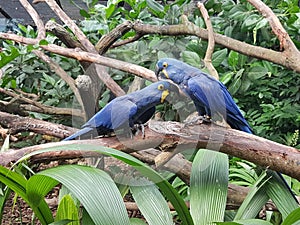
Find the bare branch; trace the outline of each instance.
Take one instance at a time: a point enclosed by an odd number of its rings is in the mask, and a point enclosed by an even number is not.
[[[279,40],[280,42],[280,50],[287,50],[292,48],[294,51],[298,51],[296,47],[290,38],[288,34],[280,22],[278,18],[274,13],[266,4],[259,0],[248,0],[248,2],[254,6],[268,21],[272,29],[272,30]]]
[[[102,37],[97,43],[95,46],[96,50],[98,51],[100,55],[102,55],[107,52],[107,51],[113,44],[133,27],[133,23],[130,21],[125,21],[121,24],[120,24],[107,34]]]
[[[32,18],[37,27],[38,33],[37,39],[40,40],[45,38],[46,37],[46,33],[45,29],[44,24],[39,15],[33,7],[29,4],[27,0],[19,0],[20,2],[27,11]]]
[[[27,103],[36,107],[39,109],[38,111],[42,113],[54,114],[61,115],[71,115],[80,117],[84,117],[81,110],[79,110],[68,108],[61,108],[50,106],[44,105],[36,101],[25,97],[21,95],[15,93],[11,91],[1,88],[0,87],[0,92],[5,94],[14,98],[13,100],[15,101],[15,100]],[[32,106],[28,106],[30,107],[26,109],[30,111],[31,107]],[[38,110],[33,110],[33,111],[37,111]]]
[[[35,54],[41,59],[47,63],[52,70],[63,80],[67,83],[73,92],[82,110],[84,111],[84,104],[78,89],[77,88],[75,84],[75,82],[72,77],[68,74],[60,67],[58,63],[55,62],[49,57],[41,51],[37,50],[33,50],[34,55]],[[86,118],[85,119],[86,121]]]
[[[214,77],[219,80],[219,76],[217,71],[214,67],[212,63],[212,55],[214,51],[215,42],[214,38],[214,34],[212,25],[207,11],[203,3],[199,2],[198,1],[197,5],[203,17],[207,28],[208,34],[208,45],[206,53],[204,60],[205,67],[207,68],[210,74]]]
[[[300,65],[298,62],[300,55],[299,51],[287,52],[279,52],[269,49],[253,45],[240,41],[234,39],[220,34],[214,33],[214,38],[216,43],[221,45],[227,48],[246,55],[276,63],[290,69],[300,72]],[[145,35],[148,34],[171,35],[171,36],[186,35],[191,35],[196,36],[203,39],[208,39],[208,30],[201,28],[190,22],[187,23],[189,24],[169,25],[160,26],[138,23],[134,23],[133,29],[137,32],[141,32]]]
[[[60,125],[28,117],[23,117],[3,112],[0,112],[0,125],[3,127],[9,128],[5,131],[8,132],[5,134],[15,134],[22,131],[30,131],[41,134],[44,134],[59,138],[63,138],[70,135],[72,133],[76,131],[76,129],[62,125]]]
[[[79,50],[80,49],[70,49],[66,48],[53,44],[46,45],[41,45],[40,47],[45,50],[58,54],[77,59],[77,60],[91,62],[96,63],[116,69],[126,72],[128,72],[144,78],[151,81],[157,81],[157,79],[154,72],[141,66],[136,65],[115,59],[98,55],[98,54],[91,53]],[[24,44],[30,44],[34,45],[39,43],[36,39],[28,38],[16,35],[15,34],[3,33],[0,32],[0,38],[11,40]]]

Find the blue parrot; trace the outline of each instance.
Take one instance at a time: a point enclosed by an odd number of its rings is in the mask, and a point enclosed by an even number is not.
[[[177,87],[173,84],[167,81],[159,81],[148,86],[138,91],[131,93],[127,95],[118,97],[114,99],[110,102],[101,110],[97,113],[88,121],[83,125],[81,130],[78,131],[72,135],[64,139],[64,141],[68,140],[72,140],[83,135],[89,134],[96,129],[99,136],[100,135],[105,135],[117,130],[123,129],[126,131],[130,132],[130,129],[137,125],[141,125],[145,123],[152,117],[155,112],[155,107],[156,105],[164,102],[171,92],[177,93],[178,91]]]
[[[219,81],[213,77],[203,72],[199,69],[175,59],[163,58],[156,63],[156,74],[162,78],[171,80],[175,83],[179,85],[180,89],[192,99],[197,111],[200,116],[208,116],[213,120],[217,120],[223,117],[228,124],[233,128],[249,133],[253,133],[247,122],[225,86]]]
[[[208,116],[213,120],[224,119],[232,128],[243,131],[247,133],[253,134],[253,131],[237,106],[224,84],[213,77],[196,68],[178,60],[169,58],[163,58],[158,61],[156,65],[156,76],[165,79],[169,79],[178,85],[182,91],[192,99],[197,111],[200,116]],[[267,172],[272,175],[272,177],[285,185],[285,186],[292,195],[297,203],[299,202],[295,197],[292,191],[286,182],[281,173],[270,170]]]

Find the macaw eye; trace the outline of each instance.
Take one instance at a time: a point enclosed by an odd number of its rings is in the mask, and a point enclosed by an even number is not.
[[[164,85],[163,84],[159,84],[161,85],[158,85],[158,90],[163,90],[164,89]]]
[[[165,63],[164,61],[163,66],[165,69],[168,65],[168,63],[166,62]]]

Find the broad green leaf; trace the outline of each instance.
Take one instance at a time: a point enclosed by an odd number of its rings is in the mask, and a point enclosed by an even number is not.
[[[267,202],[269,198],[266,194],[265,183],[268,181],[264,180],[267,178],[266,172],[263,172],[260,176],[256,182],[251,188],[239,209],[236,214],[234,220],[250,219],[255,218],[263,206]]]
[[[271,177],[266,186],[266,190],[267,194],[275,204],[282,215],[283,219],[284,219],[293,211],[299,207],[293,195],[290,191],[291,191],[286,182],[281,179],[283,179],[282,175],[274,171],[268,170],[268,175],[272,176]]]
[[[31,201],[35,206],[39,206],[42,200],[51,189],[59,183],[55,180],[49,177],[43,176],[38,176],[34,175],[29,178],[29,179],[26,186],[26,191],[29,201]]]
[[[64,195],[64,196],[59,203],[56,215],[55,221],[59,221],[66,220],[73,221],[68,224],[70,225],[80,225],[80,222],[78,212],[78,207],[76,206],[74,201],[70,194]]]
[[[68,165],[66,166],[60,166],[42,171],[34,176],[48,176],[58,181],[67,187],[82,204],[96,225],[116,225],[118,224],[123,225],[130,224],[125,206],[122,198],[114,182],[105,172],[95,168],[76,165]]]
[[[49,208],[44,199],[42,200],[41,201],[38,207],[30,201],[26,193],[26,190],[27,180],[21,175],[4,167],[0,166],[0,182],[4,184],[22,198],[32,209],[35,214],[39,219],[41,223],[45,225],[50,223],[53,222],[53,218],[52,213]]]
[[[173,224],[171,213],[166,200],[165,199],[154,184],[150,182],[145,179],[140,179],[142,180],[137,180],[137,184],[142,186],[131,186],[130,189],[134,199],[138,206],[142,214],[145,218],[149,225],[164,225]]]
[[[248,219],[246,220],[239,220],[231,222],[218,222],[215,224],[220,225],[271,225],[273,224],[268,221],[257,219]]]
[[[294,225],[298,224],[296,225],[300,224],[300,208],[298,208],[296,209],[287,216],[281,225],[285,225],[296,224]]]
[[[212,63],[214,67],[216,67],[220,66],[223,61],[224,61],[227,56],[227,51],[228,51],[225,47],[224,49],[217,51],[215,51],[212,55]]]
[[[177,191],[173,188],[171,184],[165,180],[162,176],[150,167],[145,164],[139,160],[130,155],[117,150],[101,146],[85,144],[70,144],[66,145],[65,143],[61,146],[54,147],[48,148],[50,147],[37,151],[33,152],[21,158],[17,163],[30,157],[44,152],[57,151],[66,151],[70,150],[85,151],[93,151],[98,152],[102,154],[109,155],[122,161],[133,167],[137,170],[143,175],[147,177],[158,186],[163,193],[172,204],[174,207],[178,215],[182,222],[182,224],[190,225],[194,224],[188,209],[185,203]]]
[[[20,54],[19,50],[16,47],[10,46],[10,52],[8,55],[7,52],[3,51],[4,52],[0,52],[0,68],[4,67],[6,65],[19,56]]]
[[[255,67],[251,67],[248,73],[247,72],[249,79],[254,80],[260,79],[261,78],[266,75],[267,75],[268,72],[267,68],[260,66],[253,66]]]
[[[199,68],[200,66],[201,60],[199,56],[196,52],[188,51],[183,51],[182,54],[182,59],[188,64],[195,67]]]
[[[190,208],[193,219],[195,224],[199,225],[204,224],[202,225],[210,224],[217,221],[223,221],[226,207],[226,203],[228,186],[228,156],[222,153],[208,150],[200,149],[196,155],[192,165],[191,177],[190,198]]]
[[[260,16],[256,14],[253,14],[245,18],[244,22],[242,24],[241,29],[244,30],[253,29],[253,28],[258,22],[260,20]]]

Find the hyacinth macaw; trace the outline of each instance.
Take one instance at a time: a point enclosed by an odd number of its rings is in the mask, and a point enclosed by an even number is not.
[[[225,86],[219,81],[213,77],[203,72],[199,69],[175,59],[165,58],[158,61],[156,71],[157,75],[165,79],[169,79],[176,83],[193,101],[200,116],[207,116],[213,119],[223,117],[232,128],[244,131],[248,133],[252,133],[252,130],[247,122]]]
[[[103,109],[98,112],[88,121],[83,125],[81,130],[66,138],[63,140],[72,140],[76,138],[84,135],[89,134],[96,129],[99,136],[100,135],[105,135],[117,130],[123,129],[128,132],[136,125],[144,124],[152,117],[155,112],[155,106],[159,104],[164,102],[171,92],[177,93],[178,91],[177,87],[173,84],[167,81],[159,81],[148,86],[138,91],[122,96],[118,97],[114,99],[106,105]]]
[[[207,116],[214,120],[220,119],[220,115],[232,128],[252,134],[253,133],[251,128],[225,86],[219,81],[213,77],[196,68],[178,60],[169,58],[163,58],[158,61],[156,65],[156,75],[158,78],[169,79],[176,83],[184,93],[192,99],[197,111],[200,116]],[[282,176],[281,173],[268,170],[274,178],[282,181],[289,190],[289,191],[293,196],[297,203],[298,203],[290,188]]]

